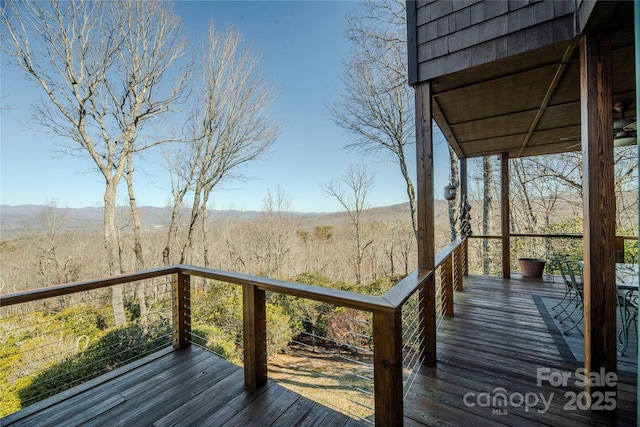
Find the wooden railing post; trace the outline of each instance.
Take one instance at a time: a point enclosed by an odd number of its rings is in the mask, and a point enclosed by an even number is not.
[[[501,220],[502,240],[502,264],[503,278],[508,279],[510,278],[511,261],[510,250],[510,195],[509,160],[509,152],[503,152],[501,155]]]
[[[176,349],[184,348],[190,344],[191,328],[189,321],[191,312],[190,303],[190,275],[179,272],[173,275],[172,286],[172,313],[174,329],[173,332],[173,347]]]
[[[402,352],[402,326],[401,307],[391,312],[373,311],[374,366],[375,423],[375,426],[403,426],[403,395]]]
[[[624,237],[620,236],[616,236],[615,239],[615,247],[616,259],[616,263],[624,263],[625,261],[625,241]]]
[[[463,291],[463,277],[462,279],[463,271],[463,249],[462,247],[464,243],[462,241],[457,247],[454,252],[455,257],[454,270],[454,291]]]
[[[420,340],[421,346],[421,352],[424,358],[423,363],[425,366],[436,367],[436,331],[437,327],[436,310],[435,271],[427,276],[418,289],[419,309]]]
[[[454,296],[453,287],[453,257],[450,253],[445,259],[442,268],[443,291],[444,309],[444,314],[447,316],[454,316],[453,300]]]
[[[258,288],[250,284],[243,284],[243,320],[244,342],[244,367],[245,385],[250,388],[257,388],[263,385],[267,382],[267,359],[266,336],[266,310],[265,291]]]

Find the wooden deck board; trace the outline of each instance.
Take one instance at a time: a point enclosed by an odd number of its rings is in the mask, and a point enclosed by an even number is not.
[[[245,390],[242,369],[200,348],[193,346],[187,349],[168,353],[132,371],[111,378],[51,406],[40,405],[40,409],[10,423],[0,419],[1,426],[53,426],[74,425],[93,426],[116,425],[139,426],[204,426],[241,425],[245,426],[264,425],[326,425],[325,420],[336,426],[352,425],[355,420],[301,396],[270,381],[267,385],[257,390]]]
[[[558,336],[551,333],[533,297],[558,297],[562,295],[562,285],[525,280],[471,276],[465,278],[464,291],[455,295],[455,316],[444,319],[438,331],[437,368],[422,367],[405,400],[405,426],[506,425],[602,425],[635,426],[637,421],[636,408],[636,377],[627,373],[629,369],[637,370],[637,366],[626,362],[618,383],[617,418],[608,418],[586,411],[569,411],[565,409],[567,392],[579,393],[583,390],[571,382],[565,387],[554,387],[546,382],[538,386],[536,380],[537,368],[549,368],[554,372],[573,372],[582,365],[562,354],[557,345]],[[258,390],[245,390],[241,369],[193,345],[188,349],[161,354],[136,368],[105,376],[103,382],[93,380],[83,393],[64,392],[65,399],[50,407],[40,404],[34,409],[25,411],[25,417],[12,424],[0,420],[1,425],[60,425],[195,426],[251,426],[258,425],[281,426],[356,426],[362,423],[299,395],[271,381]],[[509,394],[541,393],[547,398],[553,396],[549,410],[544,413],[542,404],[528,410],[523,407],[506,406],[506,412],[496,413],[489,407],[465,405],[465,395],[484,393],[491,395],[500,386]]]
[[[458,425],[460,420],[468,420],[464,425],[601,425],[636,426],[636,377],[621,373],[618,380],[617,417],[604,417],[587,411],[567,410],[564,406],[569,402],[564,393],[580,393],[583,389],[575,385],[575,378],[570,379],[566,387],[553,387],[547,382],[537,386],[537,368],[550,368],[552,372],[574,372],[582,365],[563,356],[556,344],[556,338],[552,335],[535,302],[534,296],[559,298],[564,294],[560,281],[553,283],[528,279],[524,281],[515,275],[509,280],[483,276],[465,276],[464,291],[455,294],[455,316],[444,319],[438,331],[437,368],[422,368],[413,385],[405,405],[405,418],[412,420],[406,425]],[[467,406],[464,400],[466,393],[486,393],[492,396],[498,387],[504,388],[507,395],[531,393],[542,394],[552,401],[547,412],[542,404],[528,410],[509,404],[502,413],[493,412],[491,407]]]

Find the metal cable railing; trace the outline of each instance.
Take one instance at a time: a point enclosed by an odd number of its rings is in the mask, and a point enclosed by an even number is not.
[[[263,386],[269,377],[292,386],[302,378],[313,378],[305,388],[319,390],[325,397],[310,397],[333,408],[377,425],[399,425],[403,419],[403,397],[410,388],[424,359],[431,364],[435,359],[435,328],[442,314],[451,315],[453,310],[452,269],[460,268],[459,263],[452,266],[453,252],[460,249],[461,241],[455,241],[436,254],[436,267],[441,270],[444,264],[447,275],[425,269],[415,270],[382,296],[376,296],[188,265],[170,266],[107,278],[66,284],[0,296],[0,321],[32,311],[50,310],[43,301],[75,301],[85,291],[91,298],[90,308],[109,310],[111,289],[124,289],[129,317],[126,325],[113,326],[113,310],[101,330],[111,328],[123,335],[115,334],[102,344],[108,353],[115,354],[121,363],[128,363],[163,346],[179,349],[195,344],[243,362],[245,387],[256,388]],[[2,350],[0,363],[11,363],[16,353],[14,336]],[[14,372],[12,380],[18,389],[28,387],[32,381],[20,372]],[[77,382],[50,375],[67,387]],[[141,294],[149,304],[135,306],[135,301]],[[13,325],[0,325],[0,331],[15,331]],[[136,285],[144,282],[145,290],[136,292]],[[21,404],[19,397],[9,413]],[[92,376],[82,374],[76,376],[84,380]],[[130,354],[120,349],[119,345],[134,352]],[[139,349],[131,342],[142,342]],[[91,364],[84,360],[78,366]],[[42,348],[41,342],[31,347]],[[9,382],[6,375],[0,381]]]
[[[4,416],[21,408],[28,406],[171,345],[171,292],[166,280],[150,279],[126,286],[124,296],[127,319],[125,324],[115,325],[109,290],[100,289],[81,292],[63,297],[55,297],[0,308],[0,355],[2,399],[0,415]],[[146,304],[141,304],[135,299],[141,295],[138,286],[142,286]]]
[[[277,300],[286,309],[288,317],[294,320],[288,331],[292,336],[284,351],[269,354],[269,377],[282,385],[300,394],[359,420],[372,423],[374,418],[373,371],[373,337],[371,313],[289,296],[279,295]],[[269,340],[269,325],[267,325],[267,340]],[[267,301],[275,296],[268,293]]]
[[[463,289],[462,278],[464,273],[466,257],[466,242],[459,240],[452,242],[435,255],[435,270],[431,275],[431,285],[428,280],[425,286],[433,286],[433,302],[422,300],[422,295],[417,286],[412,294],[403,301],[402,310],[403,398],[407,397],[418,375],[420,368],[425,362],[427,354],[427,348],[430,347],[428,351],[435,355],[435,348],[434,343],[424,342],[429,337],[424,334],[422,329],[424,321],[430,318],[428,305],[433,304],[435,326],[433,333],[438,329],[445,316],[453,316],[454,308],[454,289]]]
[[[539,258],[548,261],[558,256],[567,256],[572,259],[583,259],[583,236],[579,234],[547,234],[513,233],[510,236],[510,271],[519,271],[518,258]],[[468,256],[469,270],[471,274],[500,275],[502,258],[501,236],[493,235],[471,235],[469,241],[469,252]],[[616,262],[635,262],[638,258],[638,236],[616,236]],[[552,264],[548,263],[546,271],[549,279],[553,279],[553,275],[560,273],[556,270],[552,270]]]
[[[404,305],[402,311],[402,322],[403,326],[402,343],[402,349],[403,359],[402,363],[403,369],[403,378],[404,398],[406,398],[417,376],[419,368],[422,364],[424,360],[424,353],[423,338],[420,330],[421,300],[418,293],[416,291]]]
[[[205,281],[204,285],[200,287],[192,283],[190,296],[187,300],[191,308],[190,313],[187,317],[187,325],[190,332],[188,339],[190,343],[202,348],[239,366],[243,365],[242,357],[243,351],[243,333],[242,312],[235,311],[242,303],[242,295],[239,287],[216,281]]]

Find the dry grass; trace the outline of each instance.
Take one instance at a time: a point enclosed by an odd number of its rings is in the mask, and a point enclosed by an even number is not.
[[[305,397],[323,404],[335,410],[357,419],[373,420],[374,411],[373,388],[373,353],[356,354],[335,349],[318,348],[315,352],[306,347],[291,345],[287,354],[279,354],[269,359],[269,378]]]

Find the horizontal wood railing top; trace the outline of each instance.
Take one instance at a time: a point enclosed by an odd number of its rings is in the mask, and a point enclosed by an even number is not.
[[[240,273],[236,273],[193,266],[179,265],[180,272],[201,277],[242,285],[251,285],[267,291],[271,291],[293,296],[300,297],[366,311],[393,311],[394,307],[381,297],[341,290],[268,278]]]
[[[397,284],[382,297],[394,306],[398,307],[405,303],[422,284],[432,273],[432,270],[420,269],[416,269]],[[446,259],[455,251],[457,247],[461,245],[463,241],[462,239],[456,239],[444,247],[435,255],[434,268],[436,269],[441,266]]]
[[[539,238],[555,238],[560,239],[564,238],[571,239],[579,239],[583,238],[583,234],[568,233],[548,234],[523,233],[511,233],[509,237],[516,237]]]
[[[62,296],[84,291],[99,289],[121,284],[154,278],[179,272],[179,268],[175,265],[170,267],[162,267],[134,273],[124,274],[107,278],[95,279],[64,284],[43,288],[36,289],[5,295],[0,295],[0,307],[36,301],[47,298]]]
[[[463,240],[459,238],[451,242],[436,253],[435,258],[435,263],[434,267],[437,268],[444,262],[446,258],[448,258],[463,241]]]
[[[416,269],[399,282],[382,297],[384,299],[390,303],[393,307],[398,307],[404,304],[418,288],[431,274],[431,270],[424,270]]]
[[[62,296],[84,291],[99,289],[121,284],[179,273],[184,273],[241,285],[251,285],[265,290],[334,304],[366,311],[393,311],[395,307],[381,297],[334,289],[273,279],[262,277],[186,265],[175,265],[177,266],[164,267],[106,278],[83,281],[32,290],[0,296],[0,307],[36,301],[47,298]]]

